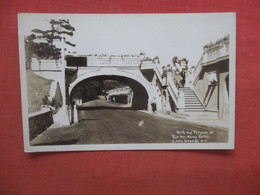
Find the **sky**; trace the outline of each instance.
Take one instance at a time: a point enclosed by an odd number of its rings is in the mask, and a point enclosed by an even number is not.
[[[31,30],[37,28],[44,30],[50,28],[48,20],[53,19],[69,19],[70,23],[75,29],[73,37],[66,37],[69,41],[76,44],[75,48],[68,46],[67,50],[71,51],[75,51],[81,54],[97,54],[118,55],[132,54],[137,55],[143,51],[147,57],[153,58],[158,55],[161,65],[166,65],[171,63],[174,56],[181,58],[185,57],[189,62],[189,67],[197,64],[203,52],[203,46],[211,42],[214,42],[228,34],[235,37],[235,13],[205,13],[203,14],[19,14],[19,33],[24,36],[31,34]]]

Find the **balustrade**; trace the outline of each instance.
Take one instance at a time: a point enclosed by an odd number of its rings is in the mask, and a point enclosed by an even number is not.
[[[32,58],[31,67],[32,70],[35,71],[56,71],[61,70],[61,61],[59,60],[39,60],[35,58]]]
[[[217,43],[213,45],[213,44],[208,46],[204,48],[203,61],[204,64],[205,62],[205,65],[209,62],[216,60],[219,58],[230,55],[229,54],[229,45],[228,41],[224,41]]]

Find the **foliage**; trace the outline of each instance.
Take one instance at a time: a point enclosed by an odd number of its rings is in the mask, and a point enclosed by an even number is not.
[[[103,89],[103,82],[101,81],[91,80],[93,81],[83,81],[80,83],[78,85],[73,91],[72,95],[72,99],[82,99],[83,101],[83,102],[97,99],[100,94],[101,96]]]
[[[30,67],[31,58],[33,57],[37,57],[43,59],[59,59],[61,55],[61,49],[56,47],[54,43],[56,40],[61,41],[63,37],[64,37],[64,42],[68,45],[75,47],[75,44],[72,43],[66,40],[64,36],[74,36],[73,35],[74,30],[75,32],[75,28],[70,25],[69,20],[53,20],[53,19],[49,21],[50,26],[51,26],[49,30],[34,29],[32,30],[32,34],[26,37],[25,36],[25,41],[26,63],[26,68],[29,69]]]
[[[42,105],[50,105],[50,102],[47,95],[45,95],[43,99],[42,97]]]
[[[219,39],[214,43],[210,42],[209,44],[204,45],[203,49],[204,48],[205,49],[211,47],[216,44],[220,44],[222,42],[228,41],[230,36],[229,35],[228,33],[227,35],[226,35],[223,37]]]
[[[25,38],[25,53],[26,57],[25,55],[26,59],[26,69],[30,69],[31,59],[33,56],[35,52],[34,45],[35,47],[35,43],[32,41],[37,37],[33,34],[30,35],[26,37]]]
[[[75,30],[76,29],[69,24],[69,20],[52,20],[48,22],[51,24],[51,30],[45,30],[45,31],[38,29],[34,29],[31,31],[37,34],[37,38],[46,40],[49,45],[52,46],[53,46],[54,41],[57,40],[61,41],[62,37],[62,35],[66,35],[73,36],[73,33]],[[71,46],[75,47],[75,44],[72,43],[68,41],[65,41],[65,43]]]
[[[116,88],[119,88],[125,86],[125,84],[118,81],[112,80],[105,80],[104,83],[104,88],[106,91],[109,90]]]
[[[83,101],[84,102],[97,99],[99,95],[105,95],[106,93],[106,91],[116,88],[125,86],[126,85],[122,83],[114,80],[92,80],[90,81],[83,81],[77,85],[77,86],[72,92],[72,99],[82,99]]]
[[[50,105],[54,107],[56,109],[60,108],[62,105],[63,104],[59,102],[54,98],[56,97],[53,97],[50,103]]]
[[[50,103],[50,105],[52,109],[53,114],[56,114],[58,112],[59,108],[63,107],[62,106],[62,103],[60,103],[54,98],[56,97],[53,97]]]
[[[49,99],[47,95],[45,95],[43,99],[42,97],[42,105],[46,106],[50,106],[53,110],[54,115],[56,112],[57,114],[58,109],[62,106],[62,103],[59,103],[55,98],[54,96],[50,102]]]

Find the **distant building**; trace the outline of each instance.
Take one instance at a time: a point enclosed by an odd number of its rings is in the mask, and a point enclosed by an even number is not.
[[[107,91],[107,95],[106,98],[108,102],[120,103],[129,105],[130,107],[132,103],[133,93],[132,89],[128,86],[124,86],[126,87],[122,87],[113,89]]]

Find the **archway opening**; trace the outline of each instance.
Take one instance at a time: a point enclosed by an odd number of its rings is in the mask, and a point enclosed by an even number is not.
[[[72,90],[70,94],[70,100],[77,99],[81,99],[83,103],[94,100],[102,98],[105,102],[120,103],[129,104],[131,109],[138,110],[147,110],[148,102],[148,94],[144,86],[140,83],[133,79],[126,77],[122,76],[108,75],[104,75],[100,76],[96,76],[85,79],[75,85]],[[110,93],[109,90],[117,89],[119,88],[125,88],[122,90],[129,90],[130,95],[123,94],[117,95]]]

